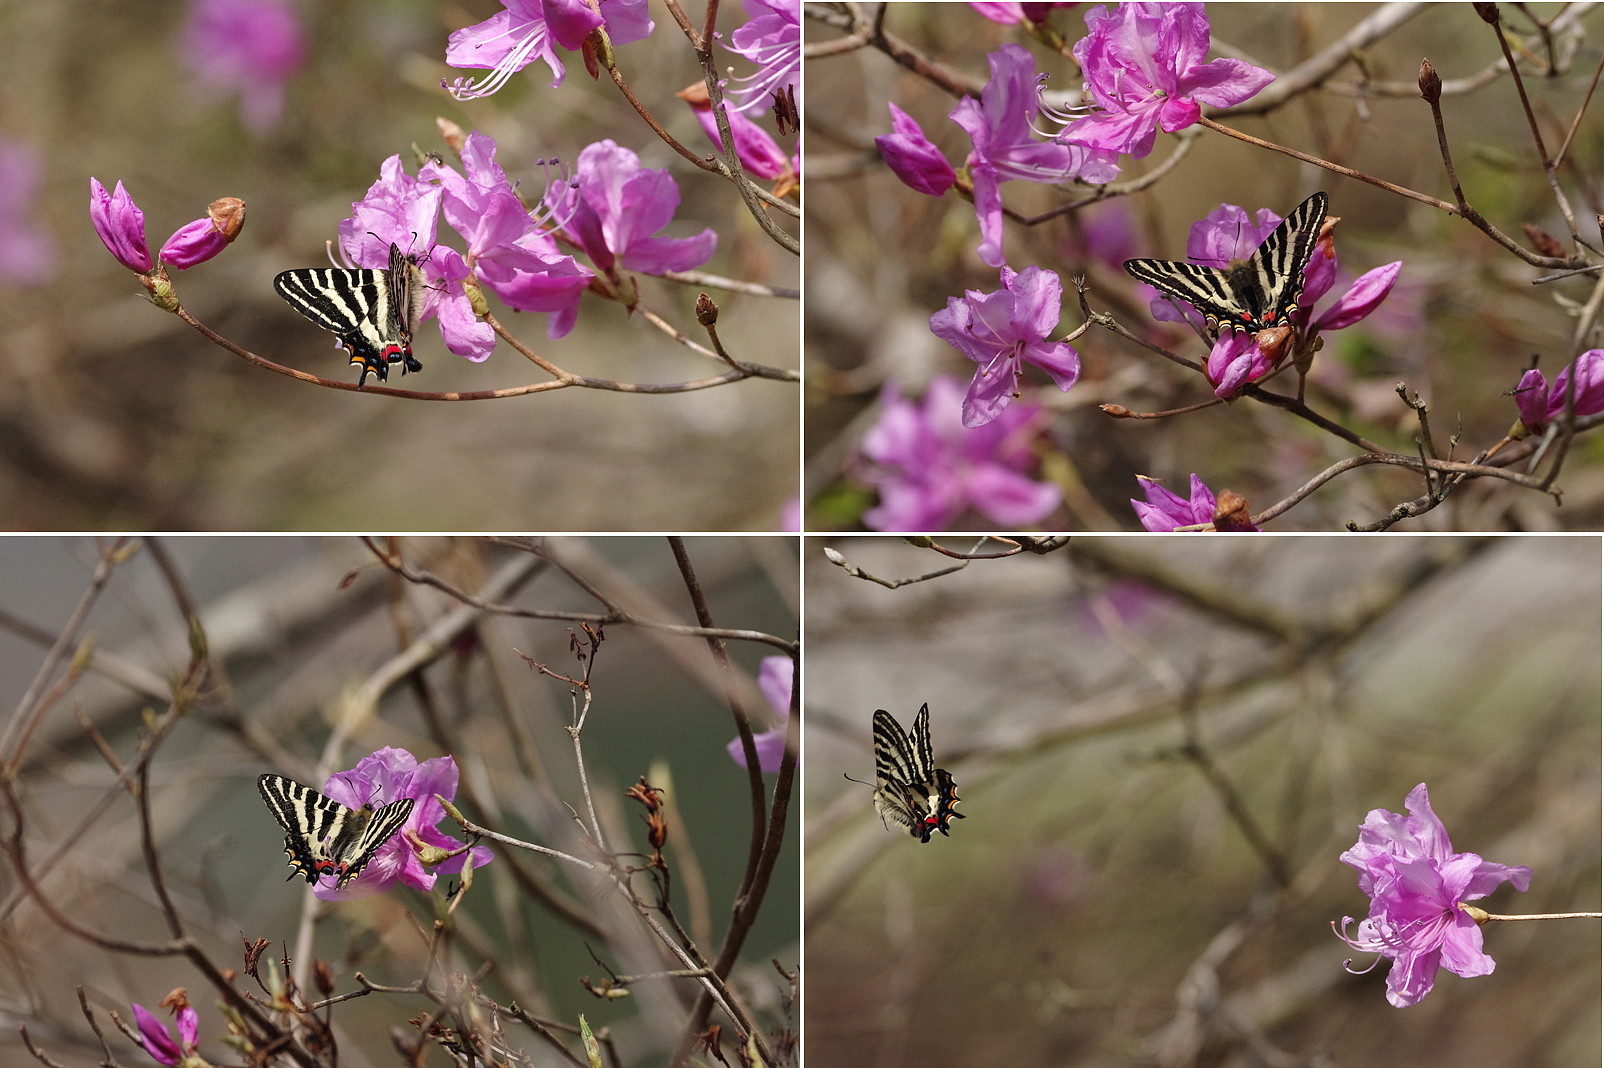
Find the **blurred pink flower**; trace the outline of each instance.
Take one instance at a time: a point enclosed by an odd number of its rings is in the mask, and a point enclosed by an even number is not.
[[[38,149],[24,142],[0,137],[0,278],[17,285],[35,285],[49,280],[56,272],[58,255],[55,238],[39,223],[34,201],[43,178],[42,158]]]
[[[282,116],[285,85],[304,63],[303,31],[294,7],[279,0],[195,0],[181,40],[180,57],[204,84],[238,92],[241,122],[257,134],[276,128]]]
[[[771,774],[778,772],[784,753],[794,674],[793,660],[787,656],[770,656],[761,661],[758,677],[758,687],[770,706],[777,721],[775,728],[753,735],[761,771]],[[728,743],[726,748],[732,760],[745,769],[747,765],[741,738],[737,736]]]

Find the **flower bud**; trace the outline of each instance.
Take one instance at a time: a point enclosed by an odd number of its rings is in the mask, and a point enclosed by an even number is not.
[[[1251,514],[1248,502],[1243,496],[1226,488],[1217,495],[1213,524],[1216,531],[1223,532],[1234,532],[1253,531],[1257,529],[1251,522]]]
[[[1439,103],[1441,96],[1441,78],[1427,59],[1423,59],[1419,70],[1418,81],[1420,92],[1423,99],[1432,104]]]
[[[1286,346],[1293,336],[1293,329],[1287,325],[1258,331],[1254,335],[1254,339],[1260,350],[1267,357],[1277,363],[1284,358]]]
[[[141,273],[151,271],[153,264],[144,235],[144,218],[142,210],[135,204],[119,179],[113,193],[108,193],[97,179],[91,177],[91,218],[98,235],[117,260],[129,269]]]
[[[710,98],[705,81],[697,80],[675,94],[680,99],[693,107],[711,107]]]
[[[465,143],[466,135],[460,125],[444,118],[437,117],[436,124],[443,141],[454,151],[460,154]]]
[[[894,104],[889,104],[894,133],[875,137],[875,143],[888,167],[905,184],[916,191],[939,198],[955,183],[956,176],[950,163],[924,133],[918,123]]]
[[[226,248],[240,232],[244,222],[245,206],[242,200],[230,197],[216,200],[208,207],[208,216],[189,223],[177,230],[162,246],[160,257],[164,265],[179,269],[185,269],[214,257]]]

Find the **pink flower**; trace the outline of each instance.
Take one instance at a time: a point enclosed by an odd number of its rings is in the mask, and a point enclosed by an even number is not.
[[[889,103],[894,133],[876,136],[875,143],[887,165],[898,178],[914,190],[930,196],[940,197],[955,183],[956,175],[946,158],[924,133],[918,122],[893,103]]]
[[[184,1059],[195,1055],[198,1038],[198,1013],[186,1003],[177,1011],[176,1018],[179,1037],[176,1043],[165,1025],[141,1005],[135,1003],[132,1007],[141,1036],[142,1045],[148,1054],[159,1063],[170,1066],[177,1066]]]
[[[222,198],[209,205],[208,216],[185,225],[171,235],[163,245],[159,255],[161,264],[176,269],[184,269],[205,261],[222,252],[239,234],[244,224],[245,204],[237,198]]]
[[[728,48],[758,66],[758,70],[729,88],[728,97],[735,108],[741,111],[771,107],[777,94],[784,94],[795,100],[799,94],[801,53],[800,0],[747,0],[750,9],[757,12],[730,35]]]
[[[505,85],[512,75],[536,60],[544,60],[554,75],[552,85],[561,85],[566,71],[554,49],[579,50],[591,32],[604,25],[614,46],[645,39],[653,29],[645,0],[609,0],[605,4],[580,0],[502,0],[504,9],[482,22],[451,33],[445,59],[452,68],[486,68],[492,72],[476,85],[465,77],[440,84],[459,100],[491,95]]]
[[[770,656],[761,661],[758,678],[758,688],[769,704],[777,721],[775,728],[753,735],[761,771],[772,774],[778,772],[784,753],[794,673],[792,658],[785,656]],[[741,739],[738,735],[726,745],[730,756],[742,768],[748,767]]]
[[[1025,362],[1044,370],[1064,392],[1077,382],[1080,372],[1079,356],[1069,344],[1045,339],[1057,326],[1061,314],[1062,284],[1056,273],[1034,266],[1017,273],[1005,265],[1000,270],[1001,291],[989,293],[969,289],[962,298],[949,297],[947,308],[930,316],[930,330],[978,365],[962,406],[963,426],[973,430],[997,418],[1018,393]]]
[[[1345,916],[1339,936],[1353,948],[1392,961],[1387,983],[1387,1000],[1397,1008],[1415,1004],[1430,992],[1439,966],[1465,978],[1491,974],[1496,962],[1484,952],[1481,926],[1459,905],[1487,896],[1506,880],[1524,893],[1531,879],[1530,868],[1487,862],[1475,853],[1454,853],[1444,826],[1431,809],[1426,784],[1417,785],[1406,798],[1408,817],[1382,809],[1371,810],[1361,827],[1358,842],[1338,859],[1359,870],[1358,886],[1371,900],[1369,915],[1350,937],[1345,931],[1354,918]]]
[[[1034,481],[1027,473],[1037,466],[1033,445],[1042,410],[1037,404],[1015,403],[987,425],[969,431],[959,423],[959,383],[949,376],[937,376],[922,400],[903,399],[889,383],[881,395],[881,419],[865,434],[860,448],[865,464],[859,475],[879,490],[880,502],[863,514],[864,524],[881,531],[942,531],[972,508],[992,523],[1012,528],[1039,523],[1062,502],[1059,489],[1051,483]]]
[[[241,121],[254,132],[261,133],[277,126],[283,110],[284,86],[304,62],[303,34],[295,9],[279,0],[196,0],[182,39],[180,55],[203,83],[239,92]]]
[[[991,74],[979,101],[965,96],[948,116],[969,134],[973,147],[966,162],[973,188],[974,203],[983,238],[977,254],[991,267],[1003,267],[1001,183],[1015,179],[1044,183],[1061,183],[1078,176],[1092,182],[1109,182],[1118,172],[1109,153],[1039,140],[1031,123],[1038,110],[1038,77],[1033,56],[1020,45],[1006,44],[988,56]]]
[[[39,150],[24,142],[0,136],[0,278],[14,285],[36,285],[49,280],[56,273],[58,258],[56,240],[40,222],[40,213],[35,203],[45,173]]]
[[[1592,349],[1583,353],[1561,370],[1550,388],[1543,374],[1535,368],[1527,371],[1516,388],[1514,394],[1522,425],[1529,434],[1538,432],[1564,413],[1567,393],[1571,391],[1570,380],[1575,377],[1573,412],[1576,416],[1592,415],[1604,410],[1604,349]]]
[[[1246,502],[1227,489],[1221,495],[1228,507],[1223,512],[1214,493],[1195,472],[1190,477],[1190,498],[1183,498],[1164,487],[1160,481],[1139,475],[1147,501],[1130,500],[1143,529],[1154,532],[1172,532],[1182,528],[1213,525],[1217,531],[1256,531],[1260,529],[1246,521]]]
[[[1024,22],[1039,23],[1045,22],[1053,9],[1073,7],[1073,2],[1022,2],[1003,0],[971,0],[969,5],[975,12],[996,23],[1007,25]]]
[[[1203,105],[1223,107],[1248,99],[1275,79],[1273,74],[1239,60],[1224,58],[1202,63],[1210,44],[1210,26],[1202,3],[1130,3],[1111,10],[1099,6],[1085,13],[1088,35],[1075,44],[1072,52],[1083,68],[1087,93],[1102,111],[1073,123],[1058,136],[1065,142],[1141,158],[1150,153],[1159,127],[1172,134],[1197,122]]]
[[[442,271],[435,302],[443,335],[452,351],[476,362],[485,359],[495,346],[494,332],[475,315],[462,282],[472,271],[483,285],[514,310],[548,313],[548,337],[566,336],[576,321],[580,299],[594,274],[557,248],[555,239],[542,227],[543,219],[530,217],[496,158],[497,146],[493,138],[476,130],[468,135],[461,150],[461,171],[444,162],[426,162],[419,170],[419,185],[438,185],[443,218],[466,241],[466,254],[433,255],[430,260]]]
[[[1344,328],[1365,319],[1387,298],[1400,271],[1401,260],[1371,270],[1362,275],[1328,308],[1316,318],[1312,306],[1331,289],[1335,279],[1335,249],[1327,254],[1332,242],[1322,242],[1317,247],[1305,271],[1306,284],[1297,304],[1289,318],[1300,351],[1310,352],[1311,339],[1324,332]],[[1286,351],[1266,352],[1259,347],[1254,335],[1225,331],[1217,338],[1205,363],[1205,375],[1214,387],[1215,394],[1223,398],[1233,397],[1246,385],[1267,375],[1284,361]]]
[[[119,180],[113,193],[108,193],[98,180],[91,177],[91,220],[103,243],[119,262],[130,270],[142,273],[151,271],[153,264],[144,233],[144,214]]]
[[[1370,316],[1390,294],[1401,267],[1401,260],[1378,267],[1360,276],[1317,318],[1313,306],[1336,285],[1335,239],[1318,240],[1306,266],[1298,302],[1288,318],[1301,350],[1308,351],[1310,340],[1322,332],[1346,328]],[[1237,205],[1223,204],[1190,228],[1187,247],[1188,260],[1198,264],[1222,269],[1249,258],[1284,220],[1270,209],[1260,209],[1254,218]],[[1260,349],[1253,334],[1221,329],[1205,362],[1205,374],[1217,397],[1234,398],[1244,386],[1262,378],[1283,364],[1288,350],[1282,347],[1271,353]],[[1162,292],[1151,301],[1150,310],[1156,320],[1201,324],[1201,315]]]
[[[616,261],[623,268],[648,273],[688,270],[705,262],[714,252],[718,237],[710,228],[691,238],[654,236],[671,221],[681,199],[676,181],[666,169],[644,168],[635,152],[608,139],[588,145],[580,154],[573,183],[549,188],[545,202],[565,233],[603,270],[610,270]]]
[[[764,129],[740,112],[726,107],[726,113],[736,154],[745,170],[750,174],[772,181],[795,173],[795,164]],[[707,137],[713,144],[723,147],[717,126],[717,117],[710,103],[703,99],[687,101]]]

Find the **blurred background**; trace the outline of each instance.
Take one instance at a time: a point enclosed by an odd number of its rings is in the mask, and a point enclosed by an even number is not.
[[[1577,348],[1578,308],[1597,298],[1593,274],[1534,286],[1549,271],[1523,264],[1466,222],[1390,192],[1212,132],[1194,130],[1189,152],[1163,132],[1146,160],[1122,157],[1117,196],[1031,226],[1006,219],[1004,245],[1010,267],[1044,266],[1065,281],[1059,339],[1082,323],[1071,278],[1086,276],[1091,310],[1111,313],[1132,332],[1199,361],[1207,350],[1188,330],[1151,319],[1148,295],[1120,267],[1130,257],[1186,258],[1189,226],[1223,203],[1285,215],[1315,190],[1326,190],[1335,217],[1339,278],[1322,311],[1364,271],[1403,260],[1392,295],[1368,320],[1326,335],[1306,387],[1316,410],[1395,451],[1413,456],[1420,423],[1394,392],[1402,381],[1426,401],[1441,449],[1458,433],[1457,460],[1497,442],[1517,417],[1510,391],[1535,359],[1549,380],[1582,350],[1600,345],[1596,330]],[[967,384],[976,366],[929,332],[928,318],[966,290],[996,291],[999,272],[980,263],[974,206],[953,192],[939,200],[910,190],[887,170],[871,138],[890,131],[889,100],[910,114],[956,169],[971,149],[967,136],[947,118],[958,99],[912,69],[925,59],[977,93],[988,77],[986,56],[1008,41],[1028,47],[1054,101],[1081,88],[1077,69],[1016,26],[997,25],[964,4],[897,3],[887,8],[883,29],[909,51],[899,63],[874,48],[843,49],[844,30],[809,18],[805,40],[821,52],[807,64],[809,226],[805,491],[809,530],[861,530],[861,512],[876,499],[853,454],[880,414],[883,386],[917,398],[941,374]],[[1283,74],[1382,11],[1412,11],[1318,87],[1263,115],[1252,100],[1221,121],[1232,128],[1452,202],[1431,115],[1416,86],[1421,58],[1429,58],[1448,87],[1441,103],[1457,172],[1471,204],[1507,236],[1534,248],[1528,225],[1568,242],[1570,230],[1542,170],[1515,87],[1501,75],[1497,35],[1466,5],[1208,4],[1214,56],[1232,56]],[[1096,408],[1114,402],[1139,412],[1167,411],[1210,399],[1204,379],[1095,327],[1073,342],[1082,364],[1081,382],[1063,394],[1036,368],[1024,374],[1024,402],[1046,406],[1039,476],[1058,485],[1066,502],[1037,526],[1045,530],[1140,530],[1129,504],[1144,474],[1185,495],[1189,474],[1245,495],[1257,512],[1356,450],[1280,410],[1249,401],[1159,420],[1112,420]],[[1604,527],[1604,468],[1595,433],[1576,438],[1563,473],[1564,503],[1490,479],[1459,487],[1444,506],[1409,523],[1413,530],[1594,530]],[[1281,530],[1329,530],[1372,521],[1425,491],[1416,474],[1372,465],[1329,482],[1274,523]],[[1551,51],[1566,69],[1525,82],[1552,154],[1589,94],[1604,12],[1538,4],[1534,17],[1580,16],[1581,36]],[[1560,179],[1588,242],[1598,238],[1589,183],[1604,161],[1604,143],[1589,112],[1575,130]],[[1092,197],[1095,191],[1011,181],[1001,187],[1004,206],[1028,218]],[[1051,11],[1047,25],[1070,45],[1085,36],[1088,4]],[[1504,4],[1505,30],[1521,41],[1535,31],[1522,10]],[[1015,524],[968,515],[944,529],[988,530]],[[1270,384],[1277,393],[1297,392],[1290,373]]]
[[[954,573],[894,589],[853,577],[823,556],[825,546],[878,579],[895,583],[952,567],[957,561],[891,538],[808,538],[806,556],[806,1038],[809,1065],[1310,1066],[1574,1066],[1600,1062],[1601,923],[1597,918],[1490,924],[1482,931],[1496,971],[1470,980],[1439,971],[1434,991],[1406,1010],[1385,1001],[1386,962],[1364,976],[1343,971],[1370,963],[1333,936],[1329,923],[1368,912],[1353,869],[1337,861],[1372,808],[1402,813],[1407,793],[1423,781],[1457,851],[1533,869],[1527,893],[1504,886],[1480,904],[1493,913],[1597,912],[1600,906],[1600,552],[1596,538],[1394,538],[1376,542],[1315,538],[1177,540],[1076,538],[1053,553],[972,561]],[[875,816],[870,788],[842,778],[874,779],[869,717],[883,707],[906,725],[928,701],[935,763],[953,773],[965,818],[925,845]],[[942,538],[952,551],[999,552],[1002,546]]]
[[[376,3],[279,3],[290,29],[248,15],[262,0],[192,0],[170,5],[0,5],[0,233],[6,298],[0,302],[0,527],[15,529],[779,530],[781,508],[796,495],[797,386],[757,379],[708,390],[653,397],[575,388],[492,402],[428,403],[318,389],[254,368],[148,304],[145,289],[103,247],[88,218],[90,177],[112,189],[120,179],[143,210],[151,251],[223,195],[247,202],[245,231],[221,256],[172,277],[186,309],[222,335],[278,363],[354,383],[345,355],[271,290],[278,271],[326,264],[325,244],[393,154],[415,175],[415,147],[456,160],[437,132],[437,117],[495,137],[499,163],[527,200],[540,198],[555,156],[570,168],[584,146],[610,137],[677,178],[682,202],[666,236],[690,237],[711,226],[720,238],[707,273],[795,288],[799,269],[756,225],[729,184],[688,165],[648,130],[607,78],[593,82],[580,56],[564,53],[568,78],[556,89],[543,62],[518,73],[498,95],[459,104],[439,84],[465,73],[444,65],[447,36],[502,9],[491,0],[461,6],[387,0]],[[636,383],[677,382],[719,374],[724,366],[681,347],[644,320],[587,293],[575,332],[550,342],[546,316],[491,307],[506,327],[556,365],[585,376]],[[678,140],[700,153],[712,148],[676,92],[701,76],[682,33],[657,9],[655,33],[618,51],[633,90]],[[796,368],[797,302],[706,288],[720,307],[719,334],[736,359]],[[418,331],[423,374],[388,384],[432,393],[513,387],[549,377],[503,343],[480,365],[447,352],[432,321]],[[692,314],[699,287],[641,277],[641,301],[689,336],[706,341]],[[231,12],[219,34],[194,44],[199,11],[221,7]],[[726,5],[718,25],[727,34],[744,20],[739,4]],[[230,79],[214,71],[233,62],[251,73]],[[465,246],[442,225],[440,242]]]
[[[407,888],[324,907],[290,874],[282,832],[256,792],[255,777],[271,770],[315,786],[382,746],[405,748],[421,761],[450,752],[462,773],[456,802],[471,820],[566,853],[587,855],[574,814],[586,812],[576,770],[571,685],[536,673],[524,657],[576,678],[584,667],[569,650],[578,622],[468,613],[438,588],[398,579],[357,540],[293,538],[133,539],[120,562],[101,564],[108,541],[8,538],[0,544],[0,705],[13,710],[0,725],[0,768],[21,801],[29,866],[52,903],[82,924],[115,939],[158,943],[169,937],[141,857],[136,807],[95,747],[95,731],[124,767],[170,707],[172,680],[185,673],[190,651],[180,605],[192,606],[209,642],[210,670],[198,695],[162,739],[151,768],[151,816],[166,883],[193,939],[219,966],[241,969],[241,938],[271,940],[263,962],[296,951],[304,907],[315,920],[315,957],[329,962],[339,993],[357,989],[355,969],[377,983],[404,986],[425,974],[430,928],[459,877],[442,876],[430,896]],[[614,852],[649,854],[641,808],[623,795],[643,775],[666,793],[675,914],[706,953],[722,945],[746,861],[752,819],[747,774],[725,752],[735,727],[704,640],[626,625],[608,625],[590,677],[594,696],[581,737],[589,789]],[[696,991],[687,979],[636,982],[626,998],[600,1000],[579,982],[606,983],[607,969],[640,976],[674,966],[616,894],[562,862],[498,845],[452,916],[438,966],[474,976],[485,994],[571,1029],[580,1013],[612,1043],[608,1064],[666,1063]],[[0,853],[0,1064],[35,1064],[18,1042],[17,1022],[58,1062],[75,1068],[102,1062],[73,993],[81,985],[124,1064],[153,1063],[113,1031],[103,1013],[138,1002],[153,1010],[173,987],[185,987],[200,1014],[201,1048],[212,1064],[240,1063],[226,1048],[218,995],[184,959],[121,955],[63,933],[21,894],[12,864]],[[682,578],[663,539],[545,539],[535,554],[477,540],[402,539],[381,543],[419,573],[518,611],[601,613],[595,594],[651,619],[695,624]],[[795,640],[798,628],[796,539],[688,539],[686,551],[717,625]],[[799,849],[792,829],[729,981],[778,1046],[797,1025],[788,984],[771,962],[798,967]],[[435,1006],[417,995],[358,997],[331,1010],[343,1067],[397,1063],[390,1032]],[[746,689],[763,658],[782,651],[760,641],[730,641],[730,655]],[[534,1065],[565,1064],[518,1022],[503,1018],[511,1047],[529,1050]],[[366,687],[380,696],[375,712],[335,739],[333,728]],[[767,703],[753,696],[746,705],[758,732],[775,724]],[[73,652],[92,640],[94,653],[83,675],[64,675]],[[0,834],[12,835],[16,812],[0,799]],[[66,632],[65,658],[47,651]]]

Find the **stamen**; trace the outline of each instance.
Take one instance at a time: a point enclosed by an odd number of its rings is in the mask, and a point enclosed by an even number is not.
[[[744,112],[755,105],[761,104],[766,106],[776,88],[782,81],[791,68],[791,64],[778,62],[786,57],[791,48],[785,45],[777,45],[748,58],[761,66],[751,75],[726,78],[720,86],[730,86],[732,82],[739,86],[726,89],[726,100],[731,102],[736,110]]]
[[[484,80],[476,84],[467,76],[461,76],[449,84],[442,80],[442,85],[456,100],[466,100],[492,95],[506,85],[512,76],[525,65],[529,58],[544,42],[544,34],[540,28],[529,32],[527,36],[485,76]],[[497,37],[510,34],[510,29]]]

